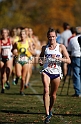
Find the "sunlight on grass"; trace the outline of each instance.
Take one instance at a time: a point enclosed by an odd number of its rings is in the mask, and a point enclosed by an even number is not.
[[[43,87],[40,76],[39,72],[34,72],[32,76],[30,81],[30,85],[28,89],[25,89],[25,96],[20,96],[19,93],[20,84],[19,82],[17,86],[13,86],[11,82],[11,89],[5,91],[5,94],[0,94],[0,124],[3,122],[10,124],[10,123],[12,124],[16,123],[23,124],[43,124],[43,123],[45,116],[45,112],[43,104],[41,101],[43,96]],[[72,82],[71,82],[68,95],[67,94],[67,90],[68,82],[65,83],[61,96],[60,93],[62,87],[62,83],[64,82],[61,82],[60,86],[57,93],[57,98],[56,102],[54,106],[53,116],[51,120],[50,124],[81,124],[81,98],[74,98],[70,96],[74,93],[73,85]],[[35,93],[31,90],[30,86],[34,89]],[[39,97],[39,98],[37,97],[38,95]]]

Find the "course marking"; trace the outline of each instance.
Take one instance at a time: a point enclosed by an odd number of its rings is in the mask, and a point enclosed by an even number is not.
[[[38,94],[38,93],[30,84],[29,88],[34,92],[32,93]],[[43,103],[43,102],[42,98],[38,95],[35,96],[41,101],[42,105]]]

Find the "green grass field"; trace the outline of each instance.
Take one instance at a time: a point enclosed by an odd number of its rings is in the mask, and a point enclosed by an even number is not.
[[[17,86],[12,85],[12,83],[11,82],[11,86],[10,90],[5,90],[5,94],[2,94],[0,93],[0,124],[13,124],[17,123],[22,124],[44,124],[45,112],[42,99],[43,94],[43,86],[42,84],[40,75],[38,71],[37,72],[33,72],[33,74],[30,80],[30,86],[28,87],[29,88],[24,90],[26,95],[24,96],[20,96],[19,93],[20,86],[19,82]],[[71,82],[69,90],[69,95],[67,95],[67,91],[68,81],[64,86],[63,91],[61,95],[60,94],[61,89],[62,85],[63,82],[61,82],[60,86],[57,93],[57,99],[54,106],[53,116],[51,119],[50,124],[81,124],[81,98],[74,98],[70,95],[74,94],[74,90],[73,87],[72,82]],[[0,87],[0,91],[1,91],[1,85]]]

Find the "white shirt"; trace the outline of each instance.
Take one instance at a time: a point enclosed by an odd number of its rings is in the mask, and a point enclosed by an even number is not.
[[[68,40],[72,35],[71,31],[70,30],[66,30],[62,33],[61,34],[61,38],[60,43],[64,44],[64,45],[67,49],[68,45]]]
[[[78,57],[80,57],[81,55],[80,50],[80,46],[78,42],[78,37],[81,35],[78,35],[70,39],[70,42],[69,42],[67,50],[70,52],[71,52],[71,56]]]

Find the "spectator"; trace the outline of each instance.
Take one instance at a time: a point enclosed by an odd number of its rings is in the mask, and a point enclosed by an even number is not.
[[[71,27],[70,29],[72,33],[72,35],[68,40],[68,45],[71,39],[72,38],[76,36],[77,32],[75,27]],[[71,64],[68,64],[67,69],[67,75],[65,78],[65,81],[67,76],[72,76],[71,75],[72,71]]]
[[[64,30],[61,34],[61,38],[60,43],[61,41],[62,45],[63,43],[66,48],[68,47],[68,37],[69,39],[72,35],[71,31],[70,30],[70,25],[66,22],[63,23],[63,28]],[[63,63],[63,74],[65,78],[67,74],[67,63]]]
[[[60,43],[61,36],[60,35],[60,30],[58,29],[56,29],[57,37],[56,39],[57,43]]]
[[[68,47],[68,51],[71,56],[72,63],[73,75],[73,82],[75,93],[73,96],[76,97],[81,97],[81,87],[80,74],[80,67],[81,69],[80,60],[80,53],[81,55],[80,50],[80,46],[78,42],[78,37],[81,36],[80,34],[81,32],[80,33],[76,27],[77,31],[77,36],[74,37],[70,39],[70,41]]]

